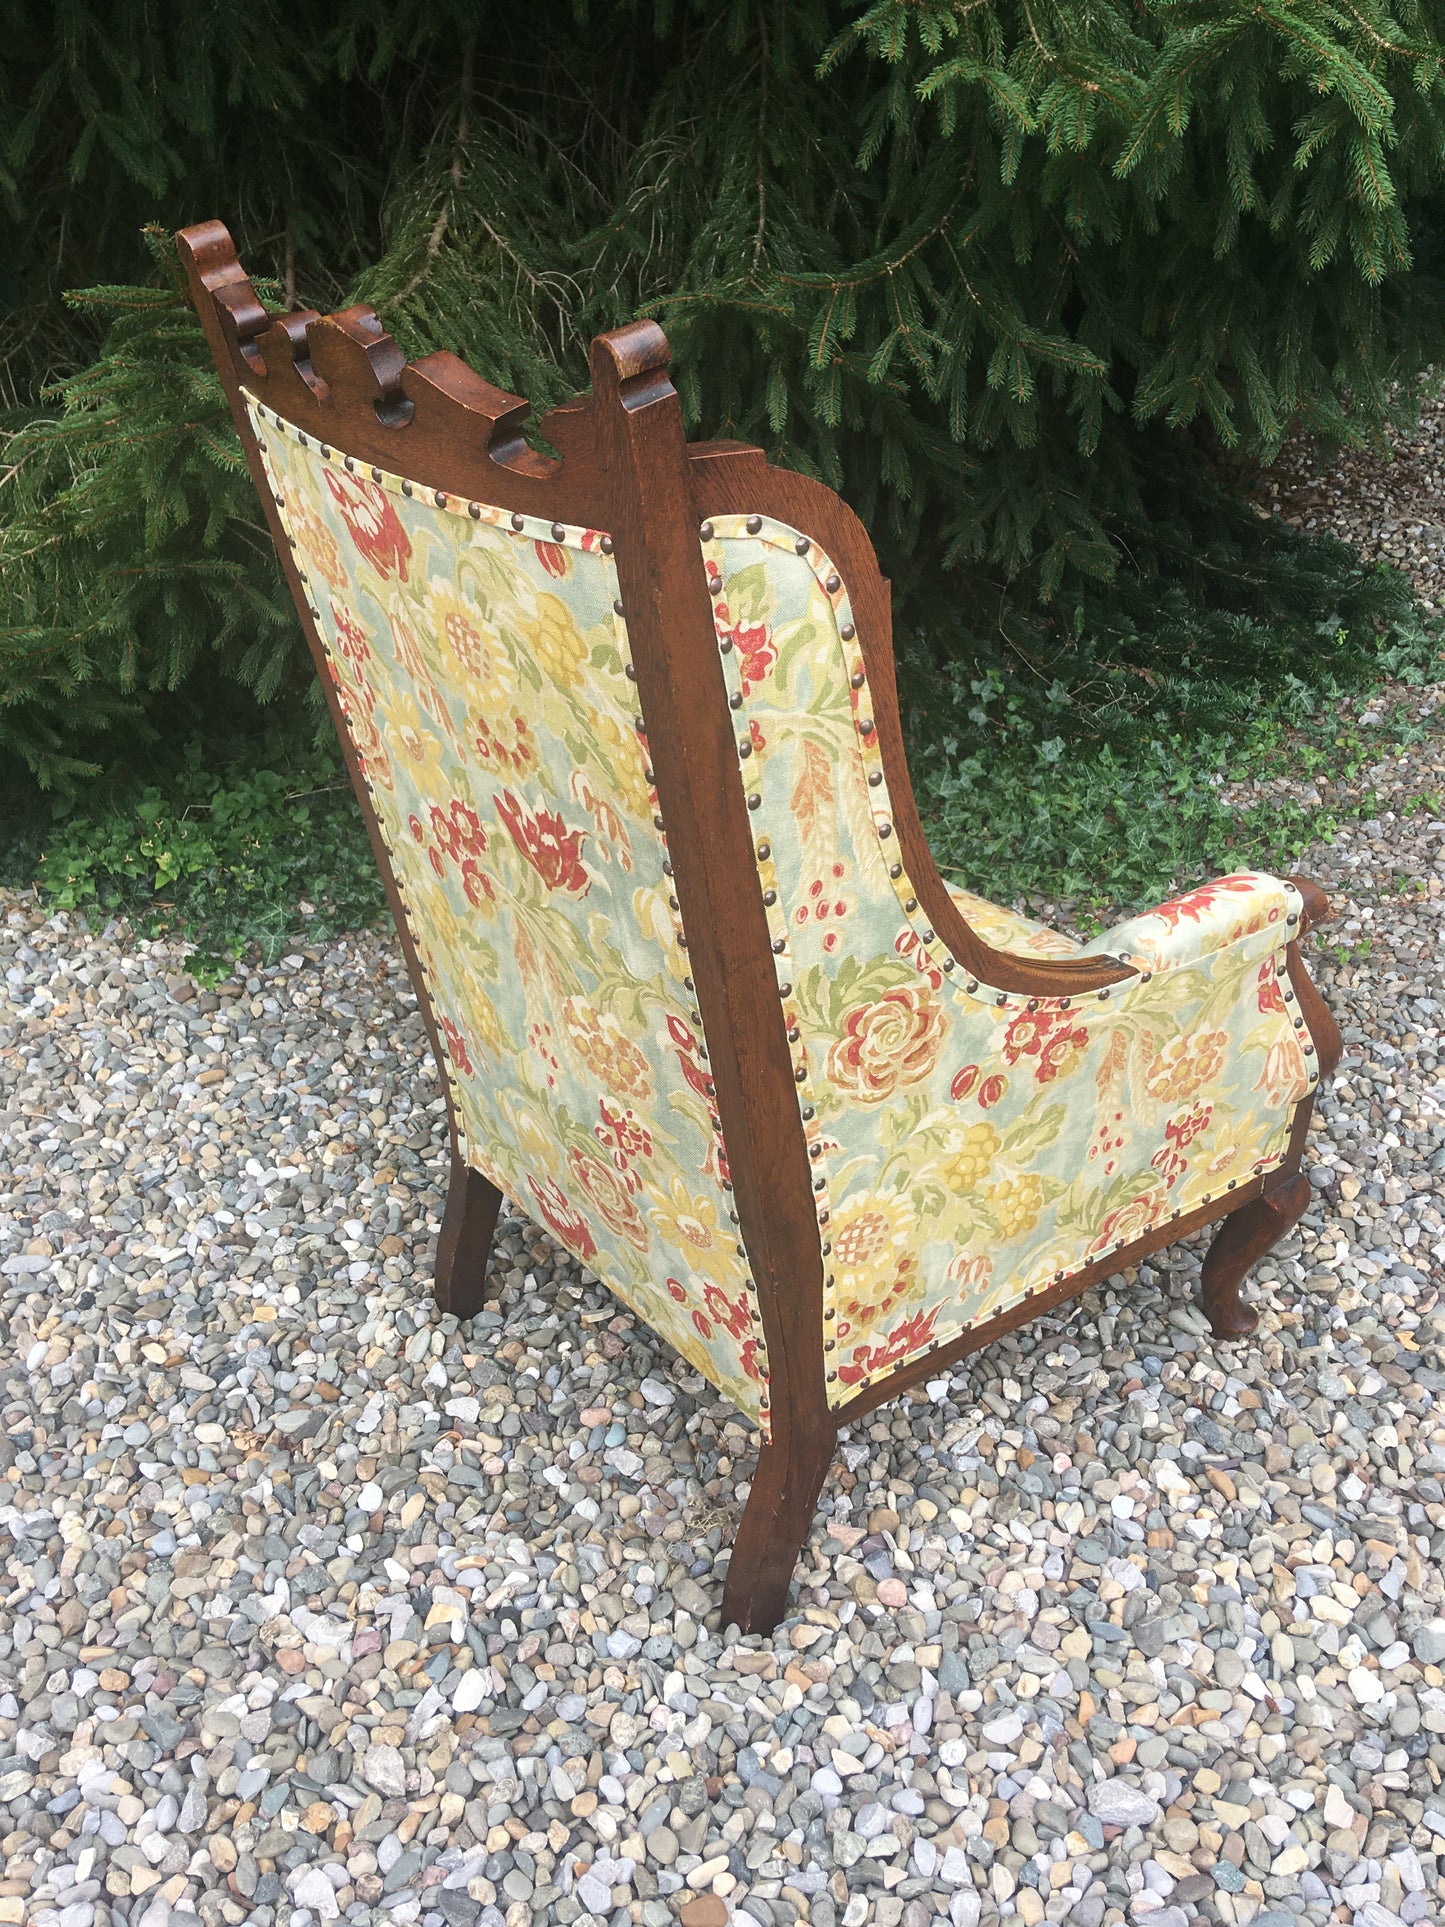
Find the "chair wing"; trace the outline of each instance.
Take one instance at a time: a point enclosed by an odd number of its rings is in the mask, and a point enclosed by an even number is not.
[[[748,801],[816,1192],[824,1276],[823,1323],[829,1403],[836,1409],[880,1379],[1128,1244],[1278,1167],[1288,1155],[1295,1110],[1318,1078],[1313,1045],[1285,970],[1285,946],[1298,932],[1301,900],[1293,886],[1270,877],[1229,878],[1084,947],[960,892],[960,907],[990,943],[1035,957],[1127,956],[1132,967],[1112,984],[1034,996],[971,976],[931,928],[901,850],[846,581],[806,533],[759,515],[711,515],[703,551],[738,729],[739,773]]]
[[[321,442],[247,395],[248,413],[383,837],[444,1041],[461,1154],[554,1234],[746,1413],[766,1421],[766,1353],[753,1287],[734,1226],[727,1162],[652,783],[609,536],[592,528],[554,524],[428,489]]]

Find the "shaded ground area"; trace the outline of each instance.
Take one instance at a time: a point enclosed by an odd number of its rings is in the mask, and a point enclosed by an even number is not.
[[[1385,560],[1408,574],[1426,609],[1438,612],[1445,599],[1445,385],[1432,378],[1430,385],[1436,391],[1422,408],[1413,432],[1394,436],[1388,456],[1353,451],[1323,452],[1307,438],[1290,442],[1277,463],[1263,477],[1255,492],[1258,502],[1305,532],[1332,535],[1355,546],[1369,561]]]

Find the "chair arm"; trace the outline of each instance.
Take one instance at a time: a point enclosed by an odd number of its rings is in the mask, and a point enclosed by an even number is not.
[[[1266,873],[1244,872],[1216,879],[1110,929],[1082,947],[1081,956],[1113,955],[1143,972],[1159,972],[1191,964],[1273,924],[1279,924],[1281,940],[1300,935],[1311,921],[1312,898],[1329,907],[1321,892],[1310,884],[1308,897],[1293,880],[1282,880]]]
[[[1308,879],[1296,875],[1285,879],[1300,895],[1302,901],[1301,918],[1296,935],[1301,936],[1333,919],[1334,910],[1327,895],[1320,886]]]

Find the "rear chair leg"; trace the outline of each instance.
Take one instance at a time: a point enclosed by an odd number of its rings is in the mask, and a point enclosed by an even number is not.
[[[484,1175],[454,1155],[446,1206],[436,1250],[434,1296],[439,1309],[464,1320],[482,1308],[485,1301],[484,1283],[494,1231],[503,1195]]]
[[[832,1462],[837,1430],[830,1422],[806,1437],[798,1436],[793,1423],[779,1414],[774,1439],[761,1447],[752,1485],[733,1548],[723,1596],[723,1622],[736,1624],[745,1633],[770,1633],[784,1614],[797,1559],[811,1526],[820,1490]]]
[[[1202,1305],[1216,1339],[1236,1339],[1248,1336],[1258,1325],[1258,1313],[1241,1300],[1238,1289],[1251,1267],[1294,1226],[1310,1203],[1310,1183],[1297,1171],[1228,1216],[1220,1226],[1203,1261],[1201,1273]]]

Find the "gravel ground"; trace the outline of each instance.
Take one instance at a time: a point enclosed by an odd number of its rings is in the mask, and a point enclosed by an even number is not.
[[[1345,1026],[1347,1057],[1318,1105],[1311,1211],[1256,1276],[1265,1314],[1250,1343],[1216,1348],[1195,1306],[1199,1241],[1087,1294],[1067,1316],[1040,1319],[847,1435],[802,1564],[794,1614],[769,1641],[723,1633],[716,1610],[750,1439],[728,1408],[544,1235],[517,1217],[502,1222],[500,1306],[462,1326],[431,1308],[429,1269],[445,1174],[441,1097],[393,940],[382,932],[305,953],[203,994],[175,951],[0,898],[8,1004],[0,1009],[0,1927],[318,1926],[333,1919],[441,1927],[528,1927],[529,1922],[954,1926],[1439,1921],[1445,1914],[1445,1075],[1440,1063],[1445,744],[1429,731],[1364,775],[1382,810],[1309,861],[1341,910],[1313,962]]]
[[[1290,441],[1277,463],[1261,478],[1255,500],[1300,529],[1333,535],[1356,546],[1369,561],[1387,560],[1409,576],[1426,609],[1438,612],[1445,604],[1445,384],[1437,376],[1427,386],[1427,397],[1413,431],[1394,436],[1388,456],[1356,451],[1323,452],[1307,437]]]

